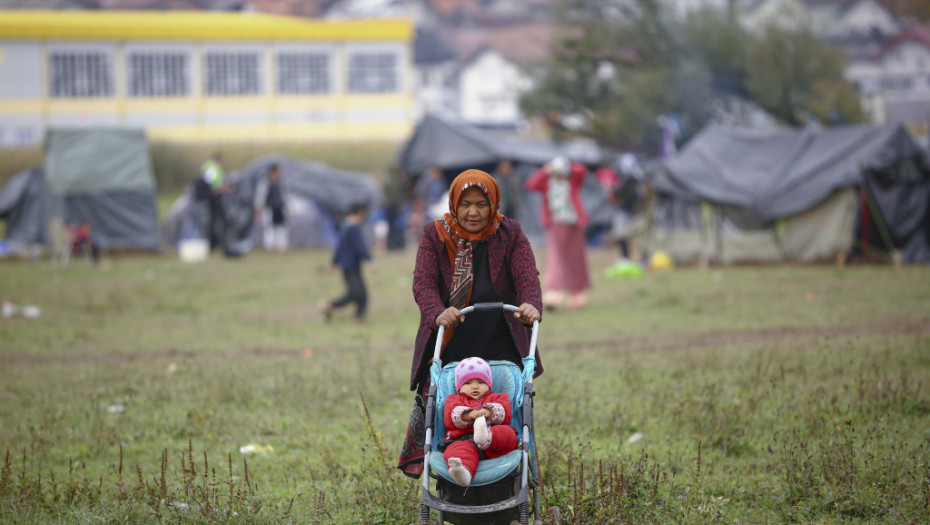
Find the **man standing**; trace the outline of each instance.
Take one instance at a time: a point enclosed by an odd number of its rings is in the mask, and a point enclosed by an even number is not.
[[[209,240],[211,250],[223,242],[226,230],[226,219],[223,204],[223,194],[228,193],[229,189],[224,180],[225,176],[222,153],[216,152],[203,165],[201,169],[202,177],[210,189],[209,200],[209,216],[207,222],[207,236]]]
[[[267,181],[264,187],[265,191],[261,191],[262,185],[257,193],[259,200],[253,217],[257,220],[262,220],[264,210],[268,209],[271,213],[271,224],[269,228],[270,232],[265,235],[266,248],[281,254],[286,253],[288,246],[288,232],[286,222],[286,205],[280,177],[280,167],[276,162],[268,166]]]
[[[518,214],[521,197],[522,186],[520,178],[518,174],[514,172],[512,161],[508,159],[502,159],[499,162],[493,175],[500,189],[500,210],[505,216],[514,220],[519,220]]]

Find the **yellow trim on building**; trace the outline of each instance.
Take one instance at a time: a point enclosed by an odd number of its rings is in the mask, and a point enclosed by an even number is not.
[[[407,19],[349,20],[316,20],[256,13],[181,11],[60,11],[41,10],[0,10],[0,39],[34,40],[175,41],[332,41],[411,41],[414,35],[413,22]]]
[[[30,98],[26,99],[0,99],[0,114],[37,114],[41,112],[44,106],[42,100],[35,98]]]
[[[413,100],[409,94],[403,93],[392,93],[390,94],[357,94],[345,96],[341,102],[345,105],[347,109],[382,109],[386,107],[399,107],[412,106]]]
[[[54,114],[59,113],[90,114],[111,113],[116,114],[119,99],[115,97],[107,97],[105,98],[96,98],[70,99],[61,98],[48,100],[48,109]]]
[[[127,111],[134,114],[152,114],[175,113],[188,113],[193,114],[198,110],[199,102],[196,98],[191,97],[175,98],[156,98],[127,98],[125,101]]]
[[[413,126],[410,122],[392,121],[384,122],[357,122],[349,126],[342,122],[302,123],[278,123],[273,128],[243,124],[207,125],[195,127],[187,125],[147,125],[147,133],[150,139],[157,140],[198,142],[205,141],[212,142],[235,141],[291,141],[310,140],[323,141],[402,140],[412,132]]]

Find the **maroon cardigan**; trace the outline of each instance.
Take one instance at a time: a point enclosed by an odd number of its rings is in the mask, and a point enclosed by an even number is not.
[[[410,381],[411,390],[416,389],[418,378],[425,379],[428,365],[433,355],[437,330],[433,320],[447,308],[452,282],[452,265],[445,247],[436,230],[435,224],[431,221],[425,225],[417,253],[413,281],[413,294],[422,315],[416,339]],[[518,306],[524,302],[533,305],[542,314],[541,287],[533,251],[527,238],[516,221],[504,219],[500,224],[496,233],[488,238],[489,271],[493,289],[501,302]],[[522,357],[528,356],[532,328],[521,323],[508,313],[505,317],[517,349]],[[543,369],[537,348],[535,376],[541,375]]]

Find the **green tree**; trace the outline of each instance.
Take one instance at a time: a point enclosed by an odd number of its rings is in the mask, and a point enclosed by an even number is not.
[[[908,18],[921,23],[930,21],[930,3],[925,0],[898,0],[891,4],[891,8],[898,16]]]
[[[567,134],[587,136],[612,146],[654,149],[658,142],[657,116],[674,112],[679,118],[686,138],[704,126],[711,117],[714,99],[735,96],[752,100],[787,123],[800,124],[813,115],[826,124],[853,122],[862,118],[854,88],[842,80],[843,56],[808,33],[772,29],[755,36],[742,31],[728,11],[701,10],[681,20],[660,7],[659,0],[561,0],[554,10],[554,20],[560,30],[548,62],[534,70],[535,89],[522,97],[521,104],[525,114],[542,118],[553,127],[556,137]]]
[[[612,145],[633,146],[647,142],[656,131],[655,117],[678,107],[675,90],[668,87],[678,83],[689,83],[691,93],[701,93],[707,89],[707,74],[699,67],[686,68],[679,72],[675,65],[677,44],[655,0],[635,0],[628,2],[604,0],[565,0],[555,6],[556,18],[561,33],[554,44],[549,62],[537,70],[535,75],[536,89],[522,98],[521,105],[528,115],[544,118],[553,128],[557,137],[568,132],[591,137]],[[564,125],[566,115],[572,115],[580,124],[568,130]]]
[[[746,83],[751,98],[785,122],[792,125],[804,125],[811,115],[828,124],[838,124],[862,121],[862,115],[855,87],[843,80],[842,73],[845,66],[845,58],[840,50],[823,44],[807,30],[791,31],[775,27],[768,27],[756,37],[749,37]]]

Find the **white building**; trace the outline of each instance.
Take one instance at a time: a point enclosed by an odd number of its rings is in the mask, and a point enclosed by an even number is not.
[[[855,64],[849,69],[847,74],[850,79],[856,81],[865,98],[870,102],[879,120],[889,122],[902,121],[907,123],[916,134],[927,137],[930,132],[930,24],[910,28],[891,38],[871,60]]]

